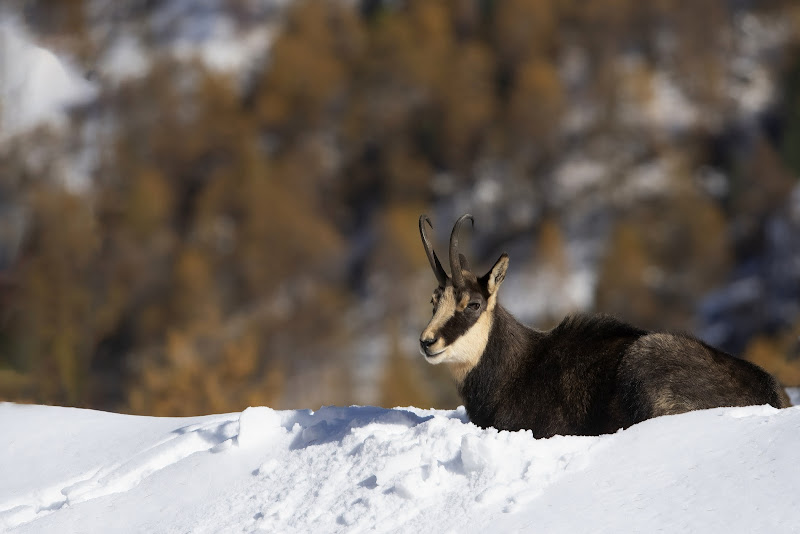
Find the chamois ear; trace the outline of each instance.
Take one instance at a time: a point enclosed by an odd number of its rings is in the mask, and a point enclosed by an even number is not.
[[[481,282],[487,290],[490,295],[494,295],[498,290],[505,277],[509,261],[509,256],[505,253],[503,253],[488,273],[481,278]]]

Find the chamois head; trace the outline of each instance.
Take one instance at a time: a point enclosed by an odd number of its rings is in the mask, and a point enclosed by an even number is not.
[[[458,235],[461,227],[467,219],[474,224],[474,218],[467,213],[456,221],[450,236],[449,259],[451,276],[447,275],[425,233],[425,223],[432,225],[427,215],[421,215],[419,221],[420,234],[429,261],[438,282],[432,298],[433,316],[420,337],[420,349],[428,362],[435,364],[446,362],[452,365],[457,378],[461,378],[477,363],[484,351],[491,329],[498,290],[504,278],[508,264],[508,257],[504,252],[490,271],[480,278],[470,271],[466,257],[458,252]]]

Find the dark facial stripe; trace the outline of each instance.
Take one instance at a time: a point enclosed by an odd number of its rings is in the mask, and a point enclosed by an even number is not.
[[[443,338],[446,346],[450,345],[458,338],[467,332],[477,321],[480,314],[469,314],[461,312],[456,312],[444,325],[438,332],[439,336]]]

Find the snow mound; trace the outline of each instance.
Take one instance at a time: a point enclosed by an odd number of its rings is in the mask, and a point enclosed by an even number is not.
[[[66,408],[1,404],[0,449],[0,529],[16,532],[348,532],[370,530],[381,532],[481,532],[486,530],[559,532],[680,531],[788,531],[796,527],[796,513],[800,492],[800,408],[754,407],[710,410],[651,420],[612,435],[596,437],[561,436],[536,440],[529,431],[509,432],[478,428],[467,421],[463,408],[454,411],[365,407],[324,407],[319,410],[278,411],[262,407],[233,414],[187,418],[148,418]]]

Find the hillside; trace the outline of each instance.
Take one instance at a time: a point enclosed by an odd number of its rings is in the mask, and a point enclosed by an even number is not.
[[[467,422],[463,409],[450,411],[410,408],[324,407],[315,412],[250,408],[240,413],[186,418],[137,417],[71,408],[2,404],[0,443],[0,529],[18,533],[59,532],[484,532],[490,528],[497,532],[791,532],[799,530],[797,511],[800,500],[800,406],[779,411],[769,407],[718,409],[650,420],[612,435],[596,437],[559,436],[535,441],[528,432],[484,431]]]
[[[683,331],[768,369],[786,386],[800,385],[800,18],[796,1],[686,3],[681,0],[564,2],[560,0],[466,1],[115,0],[5,0],[0,3],[0,220],[0,400],[161,416],[235,412],[252,405],[300,409],[324,404],[456,407],[458,400],[447,376],[418,358],[417,339],[426,319],[432,282],[416,229],[421,212],[431,216],[436,247],[444,246],[453,220],[468,211],[477,222],[463,245],[475,269],[485,269],[505,250],[512,259],[501,302],[524,323],[545,329],[573,311],[609,313],[646,329]]]

